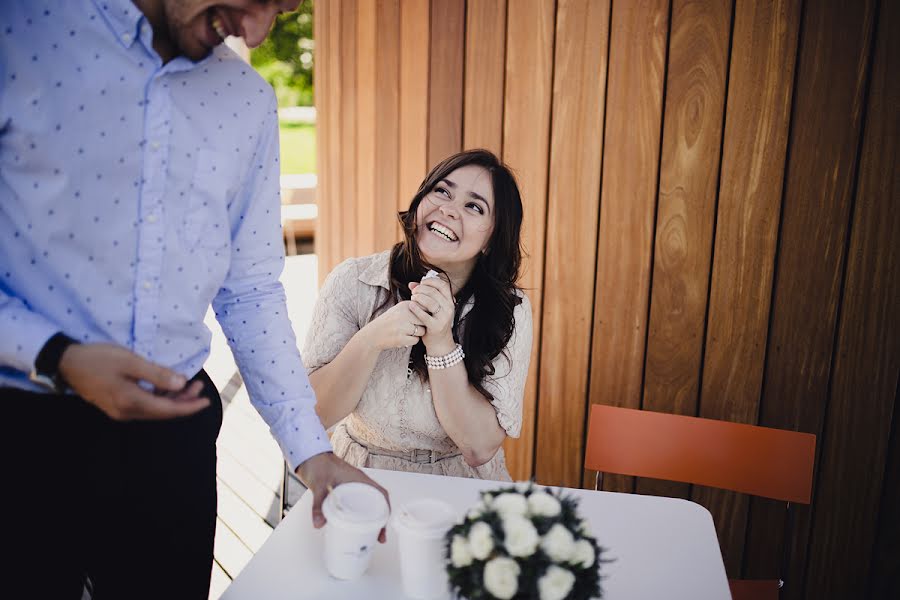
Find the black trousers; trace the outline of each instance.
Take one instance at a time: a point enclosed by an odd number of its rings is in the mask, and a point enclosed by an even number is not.
[[[216,440],[222,421],[222,405],[217,389],[203,370],[194,378],[202,381],[211,405],[197,414],[176,420],[117,422],[78,397],[34,393],[12,388],[0,388],[0,421],[2,425],[2,476],[5,532],[12,532],[5,545],[9,560],[2,566],[4,598],[80,599],[85,578],[90,578],[94,600],[170,599],[207,600],[216,522]]]

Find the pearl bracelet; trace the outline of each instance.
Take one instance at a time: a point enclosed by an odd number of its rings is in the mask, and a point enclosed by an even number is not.
[[[429,369],[445,369],[453,366],[463,361],[465,355],[461,344],[457,343],[456,348],[451,352],[443,356],[434,357],[426,354],[424,357],[426,364]]]

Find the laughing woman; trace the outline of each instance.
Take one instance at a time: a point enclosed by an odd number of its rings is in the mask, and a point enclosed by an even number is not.
[[[328,276],[319,295],[302,355],[316,393],[318,414],[327,428],[337,424],[331,441],[337,455],[355,466],[502,480],[510,480],[501,446],[507,436],[518,437],[521,428],[523,392],[531,353],[532,317],[529,301],[516,284],[521,259],[520,234],[523,210],[518,187],[508,168],[489,152],[476,149],[451,156],[433,169],[421,185],[408,210],[399,214],[405,239],[386,252],[343,262]]]

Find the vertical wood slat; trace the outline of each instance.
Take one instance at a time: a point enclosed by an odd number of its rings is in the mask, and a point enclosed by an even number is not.
[[[344,238],[340,223],[346,216],[343,211],[343,205],[339,198],[332,197],[331,205],[333,217],[338,221],[331,226],[331,255],[333,260],[338,262],[342,259]],[[327,47],[330,54],[334,56],[339,56],[341,45],[340,11],[336,7],[331,7],[329,11],[328,26],[329,30]],[[328,102],[335,106],[340,106],[342,94],[340,79],[341,63],[337,60],[328,61]],[[332,118],[328,123],[330,140],[328,156],[329,165],[340,165],[341,149],[341,123],[339,118]],[[338,168],[328,168],[327,173],[332,194],[342,193],[342,179]]]
[[[463,149],[485,148],[500,156],[502,151],[504,75],[505,69],[506,23],[507,0],[479,0],[468,3],[466,14],[464,116]]]
[[[318,109],[316,129],[316,160],[317,182],[315,193],[318,214],[315,225],[315,249],[319,262],[318,282],[320,286],[325,276],[320,272],[326,269],[330,270],[330,227],[334,220],[331,216],[330,203],[332,199],[326,175],[329,163],[327,156],[329,140],[327,123],[334,111],[322,110],[327,100],[327,61],[340,59],[320,50],[316,55],[316,68],[313,75],[314,89],[314,102]],[[320,1],[314,8],[313,33],[316,42],[323,48],[327,43],[327,26],[329,3]]]
[[[674,0],[672,9],[657,218],[645,378],[642,408],[655,411],[696,416],[707,301],[725,99],[732,5],[729,0],[704,1]],[[687,498],[690,492],[689,485],[638,479],[636,488],[639,493]]]
[[[799,0],[773,0],[762,2],[743,0],[736,3],[727,106],[727,114],[735,117],[726,119],[706,344],[702,382],[700,416],[744,423],[756,423],[763,366],[785,161],[794,67],[800,17]],[[746,496],[718,490],[695,488],[692,498],[712,511],[729,576],[740,575],[748,501]]]
[[[400,28],[401,49],[400,60],[400,118],[398,202],[397,211],[407,209],[429,167],[427,163],[429,66],[430,28],[430,0],[405,0],[401,3]]]
[[[462,150],[464,65],[466,9],[465,0],[432,0],[431,13],[429,109],[428,134],[428,170],[449,155]]]
[[[317,202],[320,212],[316,227],[317,250],[323,257],[323,262],[329,268],[320,270],[319,279],[323,280],[341,254],[342,237],[340,227],[342,212],[339,196],[341,190],[339,172],[341,146],[340,125],[337,113],[326,111],[318,127],[317,161],[318,165]],[[315,34],[323,51],[316,73],[316,101],[321,105],[340,106],[340,16],[335,5],[323,1],[316,9],[316,16],[314,20]]]
[[[377,47],[375,101],[375,182],[373,203],[376,207],[372,224],[374,228],[374,253],[388,249],[400,239],[396,215],[396,208],[399,194],[398,181],[399,174],[400,68],[400,0],[376,0],[376,43]]]
[[[541,484],[579,487],[581,481],[583,456],[583,440],[589,356],[600,173],[603,139],[598,134],[603,122],[610,3],[591,0],[559,0],[557,11],[556,36],[546,250],[545,277],[539,385],[536,466],[536,478]]]
[[[825,413],[847,233],[859,144],[875,0],[848,4],[836,1],[806,3],[793,106],[788,169],[786,174],[781,227],[760,418],[761,425],[820,434]],[[750,578],[770,578],[778,575],[784,531],[785,503],[755,498],[750,500],[750,525],[747,538],[744,576]],[[780,574],[788,583],[782,596],[799,599],[809,532],[809,508],[797,506],[790,564],[787,572]]]
[[[376,213],[376,203],[374,197],[376,186],[376,142],[377,112],[376,107],[377,23],[377,11],[376,0],[358,0],[357,36],[357,130],[356,167],[357,178],[356,203],[357,235],[356,250],[359,255],[366,255],[377,251],[374,226]]]
[[[590,376],[590,403],[640,408],[645,347],[655,208],[656,203],[669,9],[668,0],[646,0],[615,4],[611,18],[612,33],[609,44],[609,70],[599,231],[597,242],[597,265]],[[604,481],[604,489],[616,489],[630,478],[609,475]],[[585,482],[591,481],[594,474],[585,472]]]
[[[520,283],[531,301],[534,331],[530,368],[523,403],[523,424],[519,440],[507,439],[504,446],[511,475],[516,480],[529,480],[534,473],[535,424],[539,351],[541,344],[542,291],[544,267],[544,249],[552,88],[554,30],[554,0],[514,0],[508,8],[505,92],[504,96],[503,159],[515,172],[523,203],[522,244],[527,254],[523,259]]]
[[[333,115],[332,126],[340,127],[340,163],[334,167],[339,169],[340,195],[333,200],[340,205],[340,216],[331,233],[340,239],[339,255],[334,257],[335,264],[345,258],[359,255],[356,245],[357,237],[357,221],[351,216],[355,214],[357,189],[356,170],[357,125],[356,111],[357,101],[357,71],[356,67],[357,49],[357,0],[343,0],[330,10],[340,11],[340,91],[341,107],[340,112]],[[330,270],[321,273],[324,269],[320,267],[320,277],[325,277]]]
[[[894,404],[900,370],[900,218],[896,200],[900,197],[900,115],[900,78],[900,38],[895,34],[900,18],[898,2],[881,2],[855,203],[833,371],[816,494],[806,580],[806,597],[858,597],[865,593],[872,555]]]

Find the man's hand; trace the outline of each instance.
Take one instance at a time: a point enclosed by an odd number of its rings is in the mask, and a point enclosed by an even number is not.
[[[296,473],[301,480],[313,494],[312,518],[314,527],[321,528],[326,522],[322,509],[323,502],[330,490],[342,483],[353,482],[361,482],[377,488],[384,495],[390,507],[389,493],[360,470],[350,465],[330,452],[314,455],[296,468]],[[386,531],[383,527],[378,538],[381,543],[386,543]]]
[[[73,344],[64,351],[59,364],[59,372],[71,388],[80,396],[97,407],[114,420],[167,419],[191,415],[209,406],[209,399],[198,396],[202,388],[202,382],[196,381],[189,386],[182,375],[156,364],[147,361],[123,347],[109,344]],[[138,381],[145,381],[155,386],[155,393],[149,392],[139,386]]]

